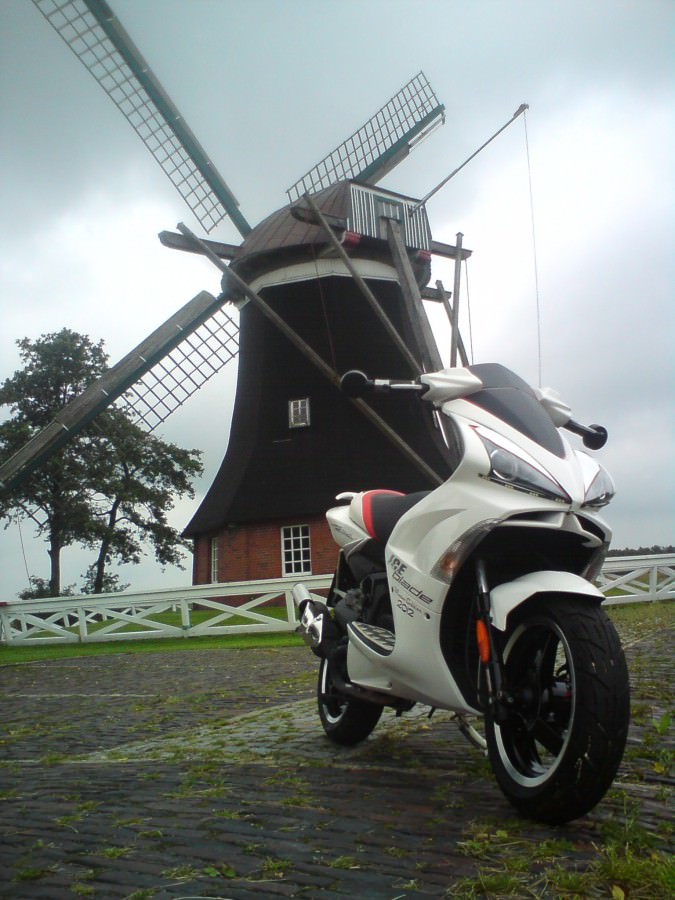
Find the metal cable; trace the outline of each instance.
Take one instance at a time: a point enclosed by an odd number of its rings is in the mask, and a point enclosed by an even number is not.
[[[536,236],[532,182],[531,166],[527,125],[527,112],[523,116],[525,143],[527,163],[530,208],[532,240],[536,306],[537,336],[538,371],[538,385],[542,388],[542,356],[541,323],[540,294],[539,288],[538,269]]]

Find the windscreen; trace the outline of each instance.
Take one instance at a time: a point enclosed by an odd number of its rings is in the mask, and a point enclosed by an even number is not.
[[[564,447],[560,436],[549,415],[539,402],[532,388],[520,377],[500,364],[487,363],[470,366],[469,370],[481,380],[484,386],[482,390],[470,395],[466,399],[499,418],[549,451],[560,457],[564,457]]]

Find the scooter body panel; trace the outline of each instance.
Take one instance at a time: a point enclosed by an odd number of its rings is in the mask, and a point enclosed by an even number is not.
[[[508,616],[519,606],[538,594],[571,594],[587,598],[589,602],[596,603],[601,602],[604,597],[601,591],[585,579],[573,573],[558,571],[539,571],[524,575],[512,581],[497,586],[491,592],[492,616],[492,624],[502,632],[506,629]]]
[[[462,712],[475,712],[461,692],[442,649],[441,622],[446,602],[471,604],[472,597],[450,597],[449,585],[456,572],[439,571],[439,562],[455,553],[458,571],[470,552],[496,527],[572,535],[589,548],[606,548],[612,535],[595,510],[584,508],[586,490],[599,468],[595,461],[573,448],[561,434],[548,448],[473,401],[478,387],[470,377],[464,389],[453,372],[448,388],[441,377],[433,386],[433,403],[452,419],[463,452],[451,476],[402,515],[394,527],[384,552],[395,635],[394,649],[382,654],[350,628],[347,663],[349,679],[363,688]],[[510,613],[536,594],[574,594],[595,602],[603,595],[578,573],[550,569],[526,574],[493,587],[491,594],[491,620],[495,628],[504,631]],[[359,494],[345,494],[338,498],[344,502],[326,512],[332,536],[348,557],[359,551],[360,545],[372,539],[361,513]],[[547,496],[494,480],[489,446],[491,441],[519,458],[558,490],[558,496]]]

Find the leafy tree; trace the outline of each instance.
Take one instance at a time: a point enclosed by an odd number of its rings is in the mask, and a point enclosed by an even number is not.
[[[174,444],[167,443],[143,431],[117,409],[100,416],[102,430],[106,438],[96,465],[96,482],[99,492],[96,498],[94,539],[86,542],[99,550],[93,567],[92,593],[105,591],[106,567],[114,558],[123,563],[139,563],[143,554],[143,543],[150,541],[159,564],[181,565],[182,548],[189,546],[168,522],[166,513],[172,508],[175,496],[194,496],[191,480],[202,473],[199,451],[182,449]]]
[[[101,590],[96,592],[97,576],[97,565],[90,565],[85,574],[81,590],[81,594],[108,593],[122,592],[129,587],[129,583],[121,584],[119,574],[104,573],[100,583]]]
[[[10,492],[0,496],[0,516],[9,523],[28,517],[36,523],[38,535],[46,537],[50,562],[49,595],[58,596],[61,592],[61,550],[73,544],[81,544],[97,550],[96,561],[85,579],[85,590],[97,593],[118,583],[105,570],[110,561],[140,562],[143,541],[151,541],[158,562],[179,564],[183,542],[178,532],[168,524],[167,516],[176,496],[194,496],[190,480],[202,472],[199,450],[184,450],[153,437],[134,425],[123,411],[111,408]],[[0,454],[7,458],[53,420],[56,413],[106,370],[108,359],[102,344],[67,329],[32,340],[26,338],[17,342],[24,366],[0,386],[0,405],[9,405],[11,417],[0,425]]]
[[[29,587],[19,592],[18,597],[22,600],[26,600],[46,598],[53,596],[51,592],[49,580],[30,575],[29,580]],[[74,585],[70,585],[61,590],[60,596],[72,596],[74,592]]]
[[[24,366],[0,386],[0,405],[9,405],[12,417],[0,425],[0,451],[4,457],[10,456],[53,420],[54,415],[106,369],[107,361],[102,342],[95,344],[89,339],[67,329],[57,333],[47,334],[33,341],[27,338],[17,341]],[[83,435],[54,456],[16,488],[0,496],[0,517],[11,523],[19,519],[30,518],[36,523],[38,535],[46,537],[51,566],[49,584],[50,596],[58,596],[61,592],[61,552],[65,547],[91,537],[94,525],[86,489],[91,445]]]

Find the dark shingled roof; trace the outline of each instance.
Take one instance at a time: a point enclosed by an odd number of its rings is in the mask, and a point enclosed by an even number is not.
[[[299,251],[306,257],[311,247],[316,252],[328,243],[328,239],[321,227],[300,220],[292,215],[292,206],[303,205],[301,201],[281,208],[264,219],[246,238],[238,250],[232,262],[232,267],[242,278],[249,279],[259,272],[262,263],[262,270],[274,267],[281,256],[294,255],[293,251]],[[323,214],[340,218],[345,218],[349,215],[351,199],[351,183],[345,180],[311,196]]]

